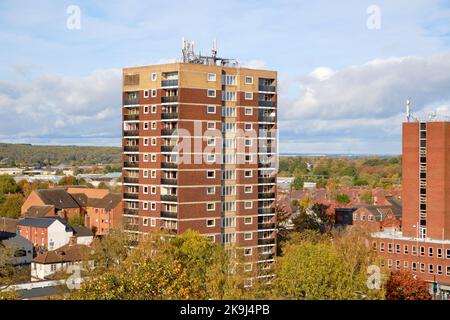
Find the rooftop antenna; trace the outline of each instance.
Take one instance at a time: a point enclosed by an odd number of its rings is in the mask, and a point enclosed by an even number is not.
[[[215,38],[213,41],[212,49],[211,51],[213,59],[215,60],[217,56],[217,42]]]
[[[410,122],[411,116],[412,118],[411,109],[411,98],[408,98],[406,101],[406,113],[407,121]]]

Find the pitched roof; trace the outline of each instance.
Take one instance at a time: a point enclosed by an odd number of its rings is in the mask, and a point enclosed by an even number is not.
[[[68,244],[64,246],[52,251],[48,251],[39,255],[33,259],[33,263],[47,264],[68,262],[72,262],[83,261],[89,254],[89,247],[85,245],[75,244],[72,245]]]
[[[73,193],[75,194],[70,194],[75,201],[77,202],[80,207],[85,207],[87,203],[88,199],[88,198],[85,194],[81,193]]]
[[[74,226],[72,227],[74,231],[74,235],[78,237],[93,236],[93,232],[89,228],[82,226]]]
[[[47,216],[47,214],[51,212],[54,207],[53,205],[46,205],[42,206],[31,206],[24,214],[25,217],[43,217]]]
[[[4,217],[0,217],[0,231],[2,231],[14,233],[16,232],[17,224],[19,220],[17,219],[8,218]]]
[[[47,228],[52,225],[55,221],[59,221],[66,227],[66,231],[69,232],[73,232],[73,228],[69,225],[67,223],[63,218],[59,217],[42,217],[40,218],[25,218],[18,221],[17,225],[24,226],[30,226],[34,227]]]
[[[103,208],[107,210],[111,210],[113,209],[120,203],[122,199],[122,195],[120,194],[109,193],[109,194],[104,197],[101,199],[92,198],[88,198],[87,206],[88,206],[99,208]]]
[[[16,236],[16,233],[1,231],[0,232],[0,241],[6,240],[12,238]]]
[[[46,205],[53,205],[57,209],[76,208],[80,207],[78,203],[63,189],[56,188],[54,189],[49,189],[35,190],[38,195]]]

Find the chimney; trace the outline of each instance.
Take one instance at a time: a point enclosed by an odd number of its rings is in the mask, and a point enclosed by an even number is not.
[[[69,246],[72,246],[77,244],[77,237],[75,236],[71,236],[69,239]]]

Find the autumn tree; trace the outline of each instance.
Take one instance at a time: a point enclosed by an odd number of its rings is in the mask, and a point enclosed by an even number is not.
[[[386,293],[386,300],[430,300],[433,298],[429,292],[428,287],[425,281],[416,278],[412,273],[407,271],[400,270],[392,273],[391,274],[387,282]]]
[[[20,194],[11,194],[13,195],[6,196],[5,201],[1,204],[0,205],[0,215],[1,217],[5,217],[17,219],[19,217],[20,217],[21,212],[21,208],[23,204],[24,200],[24,197]]]
[[[19,191],[19,188],[13,177],[12,177],[8,175],[0,175],[0,194],[6,194],[15,193]]]
[[[316,203],[311,206],[305,207],[301,205],[299,207],[299,212],[297,216],[292,219],[295,231],[312,230],[316,230],[321,232],[325,232],[329,230],[332,226],[334,222],[333,216],[327,213],[328,206],[320,203]]]

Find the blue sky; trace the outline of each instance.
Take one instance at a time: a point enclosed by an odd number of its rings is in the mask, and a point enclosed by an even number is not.
[[[412,96],[415,113],[424,116],[434,110],[446,115],[450,107],[450,2],[437,0],[395,1],[358,0],[332,1],[104,1],[15,1],[1,0],[0,5],[0,105],[0,141],[47,144],[120,145],[120,95],[121,67],[156,63],[180,57],[181,37],[195,41],[197,49],[208,52],[213,38],[218,39],[219,55],[238,59],[243,65],[260,66],[279,71],[280,102],[279,107],[280,151],[304,153],[370,153],[393,154],[401,152],[401,123],[404,118],[404,101]],[[69,5],[78,5],[81,11],[81,29],[71,31],[65,26],[69,16],[66,11]],[[369,29],[366,23],[369,16],[367,9],[372,4],[380,8],[380,29]]]

